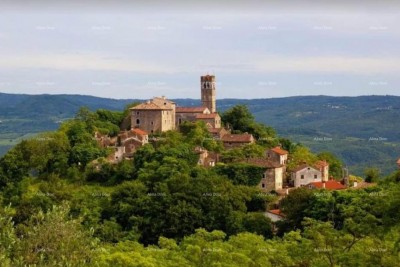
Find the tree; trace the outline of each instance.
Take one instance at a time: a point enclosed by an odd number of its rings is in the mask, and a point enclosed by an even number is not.
[[[367,168],[364,173],[365,175],[365,182],[371,183],[379,181],[380,173],[379,169],[375,168]]]
[[[254,117],[246,105],[236,105],[223,113],[221,118],[224,124],[228,126],[233,129],[233,132],[243,133],[246,132],[254,135],[256,139],[265,139],[269,137],[275,137],[275,131],[271,128],[259,123],[255,122]]]

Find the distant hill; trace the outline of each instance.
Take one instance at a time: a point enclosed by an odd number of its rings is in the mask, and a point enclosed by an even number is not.
[[[279,134],[306,145],[316,152],[326,150],[332,151],[344,160],[353,172],[361,174],[364,168],[370,166],[377,166],[387,173],[395,169],[395,159],[400,156],[400,97],[394,96],[370,96],[348,97],[312,96],[299,96],[295,97],[245,100],[241,99],[222,99],[217,102],[218,108],[221,112],[237,104],[246,104],[258,120],[275,128]],[[133,99],[120,100],[78,95],[28,95],[6,94],[0,93],[0,154],[4,153],[9,148],[21,139],[32,134],[56,129],[61,121],[73,117],[80,107],[85,106],[93,110],[100,108],[115,110],[122,110],[128,103],[141,100]],[[199,105],[200,101],[193,99],[174,99],[177,104],[183,106],[192,106]]]

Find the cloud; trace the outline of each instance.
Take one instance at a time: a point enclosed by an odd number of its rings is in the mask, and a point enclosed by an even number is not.
[[[134,60],[115,58],[108,58],[104,56],[89,54],[44,54],[40,55],[34,54],[36,55],[22,55],[14,56],[4,55],[0,56],[0,68],[9,69],[42,69],[65,70],[70,70],[79,71],[84,70],[107,71],[121,71],[147,73],[165,73],[170,74],[175,72],[174,69],[169,66],[164,66],[161,64],[153,64],[149,62],[143,62]]]
[[[266,57],[255,64],[255,70],[259,72],[279,72],[277,73],[285,72],[314,73],[340,73],[357,74],[398,73],[400,72],[400,59],[396,58],[379,58],[357,57],[292,57],[288,58],[282,57]]]

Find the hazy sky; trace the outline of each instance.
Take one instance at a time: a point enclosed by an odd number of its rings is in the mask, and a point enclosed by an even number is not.
[[[3,0],[0,5],[0,92],[37,94],[44,93],[84,94],[116,98],[148,98],[158,95],[165,95],[171,98],[199,98],[200,76],[207,73],[216,75],[218,98],[263,98],[302,95],[400,95],[400,18],[399,5],[394,1],[344,1],[335,5],[321,4],[310,4],[314,1],[296,1],[296,6],[289,1],[247,1],[244,5],[239,1],[212,2],[202,1],[198,5],[185,2],[130,4],[120,1],[69,2],[56,5],[44,1],[33,4]]]

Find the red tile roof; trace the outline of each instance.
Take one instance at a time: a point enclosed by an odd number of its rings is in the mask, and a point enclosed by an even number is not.
[[[254,139],[252,135],[250,134],[227,134],[222,137],[222,141],[224,142],[241,143],[251,143]]]
[[[208,107],[176,107],[176,113],[203,113],[207,108]]]
[[[148,135],[148,133],[138,128],[135,128],[131,130],[133,132],[139,135],[145,136],[143,135]]]
[[[218,113],[213,113],[211,114],[200,114],[196,116],[196,119],[214,119],[220,117]]]
[[[320,189],[324,188],[323,184],[325,183],[325,189],[330,190],[337,190],[346,189],[346,187],[339,182],[338,182],[334,180],[329,180],[325,182],[313,182],[308,185],[312,185],[316,188]]]
[[[271,149],[272,151],[280,155],[284,155],[288,154],[288,151],[285,150],[278,146],[276,147]]]
[[[274,210],[269,210],[266,212],[272,213],[272,214],[284,217],[285,215],[282,213],[281,213],[280,209],[272,209]]]
[[[246,161],[243,162],[254,165],[259,167],[268,168],[278,168],[283,166],[279,164],[271,161],[267,159],[261,158],[251,158]]]

